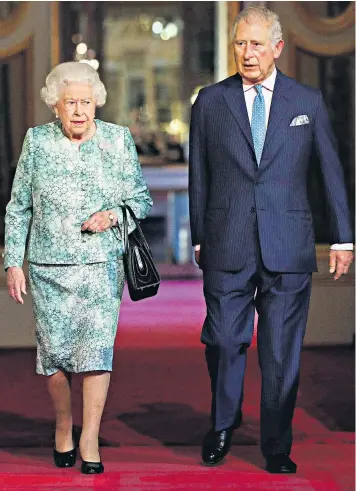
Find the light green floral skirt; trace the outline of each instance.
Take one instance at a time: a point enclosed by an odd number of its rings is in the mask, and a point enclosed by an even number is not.
[[[123,261],[119,260],[114,262],[74,265],[45,265],[30,263],[29,268],[29,275],[36,325],[37,355],[36,371],[40,374],[51,375],[60,370],[71,372],[104,371],[112,371],[113,347],[117,329],[118,316],[124,285],[124,274]]]

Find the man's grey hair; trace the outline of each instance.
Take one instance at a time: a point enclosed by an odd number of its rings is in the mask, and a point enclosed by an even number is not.
[[[53,106],[58,102],[62,90],[71,83],[79,83],[91,86],[92,87],[96,106],[100,107],[104,105],[106,101],[106,90],[104,84],[102,83],[96,70],[87,63],[73,62],[67,62],[58,65],[50,72],[46,78],[46,86],[42,88],[40,92],[42,100],[47,104],[49,108],[53,110]]]
[[[261,20],[266,23],[269,28],[270,32],[270,39],[273,46],[276,46],[281,39],[282,41],[282,29],[278,15],[265,7],[258,5],[250,5],[241,11],[234,19],[231,31],[231,42],[235,41],[235,37],[238,24],[243,21],[248,22],[253,19]]]

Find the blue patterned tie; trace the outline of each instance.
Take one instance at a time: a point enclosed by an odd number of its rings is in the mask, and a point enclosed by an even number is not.
[[[265,112],[265,102],[264,97],[262,91],[262,85],[255,85],[255,87],[257,94],[255,97],[252,110],[251,127],[254,146],[258,166],[260,164],[264,143],[266,131]]]

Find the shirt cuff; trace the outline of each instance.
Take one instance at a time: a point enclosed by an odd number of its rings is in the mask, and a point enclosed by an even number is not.
[[[195,245],[194,248],[195,251],[200,251],[200,245]]]
[[[353,251],[354,248],[353,243],[343,243],[339,244],[332,244],[330,247],[331,250],[342,251]]]

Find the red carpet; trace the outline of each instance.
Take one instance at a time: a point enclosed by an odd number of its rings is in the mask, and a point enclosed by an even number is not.
[[[82,476],[79,472],[79,461],[76,468],[65,470],[54,469],[51,460],[51,434],[54,422],[44,378],[34,375],[34,350],[0,350],[0,447],[0,490],[126,490],[139,491],[192,490],[220,490],[354,491],[354,351],[348,348],[305,350],[302,359],[301,383],[294,423],[295,444],[292,455],[300,467],[295,476],[271,476],[263,470],[264,462],[259,450],[259,389],[260,379],[256,349],[250,349],[247,372],[243,427],[235,434],[233,447],[224,465],[211,469],[200,466],[200,443],[209,426],[209,384],[204,361],[204,351],[199,339],[204,310],[200,281],[164,282],[157,298],[134,304],[126,297],[122,309],[112,381],[101,430],[102,457],[106,468],[104,476]],[[76,426],[81,424],[80,377],[75,377],[73,388],[74,415]]]
[[[165,281],[159,291],[156,297],[140,302],[131,302],[125,290],[124,299],[121,309],[119,327],[116,345],[121,348],[128,346],[132,348],[139,347],[155,347],[164,349],[168,347],[201,347],[200,340],[201,327],[204,321],[206,308],[202,290],[202,284],[200,280],[190,281]],[[255,345],[255,337],[252,344]]]
[[[103,449],[102,454],[106,469],[105,474],[101,476],[82,476],[76,468],[65,470],[54,469],[48,455],[48,449],[39,451],[27,450],[26,455],[14,459],[11,454],[1,453],[1,458],[7,460],[7,468],[3,469],[4,465],[0,465],[0,489],[21,491],[34,490],[54,491],[59,490],[139,490],[152,491],[175,490],[249,490],[318,491],[329,491],[352,490],[352,480],[349,476],[349,485],[343,473],[347,474],[352,468],[351,455],[341,446],[331,448],[309,445],[305,447],[296,444],[295,455],[299,462],[303,462],[302,469],[297,475],[291,476],[269,475],[256,466],[257,452],[255,447],[248,447],[242,452],[239,448],[234,449],[224,465],[214,469],[200,467],[198,458],[199,449],[194,447],[187,450],[181,447],[152,449],[147,447],[128,447],[124,449]],[[335,481],[334,472],[328,467],[334,451],[339,452],[340,464],[337,469],[341,477]],[[309,459],[304,458],[307,450]],[[321,460],[325,465],[320,465]]]
[[[345,478],[341,476],[339,483],[335,481],[332,469],[328,468],[327,462],[330,461],[332,449],[325,446],[308,445],[304,448],[298,444],[295,449],[295,455],[299,462],[303,460],[303,456],[308,449],[309,459],[305,459],[301,470],[296,476],[274,476],[268,474],[249,461],[258,459],[256,448],[247,447],[243,452],[239,449],[234,449],[224,465],[214,469],[199,466],[199,449],[194,447],[187,450],[181,447],[152,449],[145,447],[128,447],[124,449],[102,449],[102,456],[105,461],[106,471],[103,476],[82,476],[77,469],[59,470],[53,468],[47,450],[27,450],[26,455],[14,458],[12,454],[1,453],[1,460],[6,459],[8,467],[0,466],[0,489],[13,490],[75,490],[79,489],[94,490],[174,490],[220,490],[227,489],[303,491],[335,491],[353,488],[345,486]],[[342,453],[338,456],[344,459],[338,467],[340,473],[347,472],[351,466],[351,456],[340,445],[332,450]],[[317,464],[323,459],[324,465]]]

